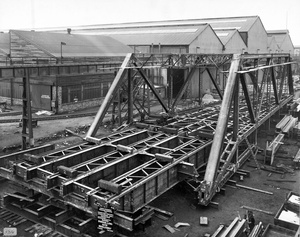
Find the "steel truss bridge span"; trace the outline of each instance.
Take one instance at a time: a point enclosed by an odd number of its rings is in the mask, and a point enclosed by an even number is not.
[[[151,211],[143,211],[150,202],[183,180],[196,192],[199,204],[208,205],[214,196],[244,162],[248,157],[255,159],[257,150],[257,129],[263,124],[269,124],[270,118],[293,99],[293,84],[291,70],[290,55],[169,55],[167,61],[158,55],[138,55],[130,54],[125,59],[86,137],[84,142],[62,149],[24,155],[15,159],[0,157],[0,175],[48,197],[52,204],[62,203],[82,211],[97,220],[99,207],[114,211],[113,224],[129,230],[150,216]],[[223,89],[213,82],[222,100],[219,104],[205,106],[183,113],[176,113],[175,108],[189,86],[187,81],[192,80],[194,71],[213,66],[222,71],[226,78],[226,84]],[[166,103],[148,77],[147,68],[152,67],[181,68],[189,70],[185,82],[177,96]],[[97,137],[95,135],[108,109],[118,95],[120,88],[127,88],[127,100],[123,102],[128,110],[127,121],[129,128],[117,131],[107,136]],[[165,112],[164,119],[150,124],[145,120],[137,123],[132,120],[134,107],[141,112],[143,102],[134,100],[135,86],[146,83]],[[118,107],[120,116],[123,109],[121,103]],[[213,77],[209,80],[216,81]],[[205,170],[204,174],[199,169]]]

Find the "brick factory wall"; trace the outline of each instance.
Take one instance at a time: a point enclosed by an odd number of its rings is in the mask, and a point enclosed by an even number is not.
[[[104,98],[99,98],[88,100],[81,101],[69,103],[62,104],[62,87],[58,87],[58,111],[56,112],[60,113],[70,111],[72,111],[84,109],[91,107],[99,106],[101,105]],[[56,98],[56,87],[53,87],[52,91],[53,95],[53,98]]]

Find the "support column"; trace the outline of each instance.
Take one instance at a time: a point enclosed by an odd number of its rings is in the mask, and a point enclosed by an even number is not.
[[[133,122],[133,90],[131,74],[131,69],[128,69],[127,78],[128,76],[128,120],[127,120],[129,124]]]
[[[198,87],[199,91],[198,94],[199,92],[199,99],[198,104],[200,105],[202,101],[201,98],[201,92],[202,84],[201,86],[202,82],[201,77],[202,72],[201,74],[201,70],[199,67],[198,71],[199,75],[199,89]]]
[[[22,124],[22,149],[25,150],[27,149],[27,136],[29,140],[29,145],[30,147],[34,147],[34,143],[32,125],[32,121],[31,104],[30,83],[29,70],[27,67],[25,70],[25,77],[23,77],[23,93],[22,97],[23,103]],[[28,134],[27,131],[27,127],[28,129]]]
[[[168,103],[168,107],[170,108],[172,104],[172,77],[171,72],[172,74],[172,69],[168,68],[167,71],[167,85],[168,85],[167,89]]]
[[[150,89],[148,85],[147,87],[147,111],[149,115],[150,113]]]
[[[10,90],[11,94],[11,99],[10,97],[11,100],[11,104],[10,102],[11,106],[13,106],[14,98],[14,78],[11,78],[10,81],[10,86],[11,86]]]
[[[122,117],[121,108],[121,103],[123,102],[120,100],[124,98],[121,98],[120,91],[121,93],[120,87],[118,90],[118,94],[117,99],[118,97],[117,101],[118,99],[118,125],[121,126],[122,122],[122,120],[121,115]]]

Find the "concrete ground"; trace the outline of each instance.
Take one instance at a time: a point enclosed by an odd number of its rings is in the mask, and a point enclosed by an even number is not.
[[[202,236],[206,233],[212,234],[218,227],[221,224],[229,225],[232,220],[239,215],[243,217],[246,212],[241,206],[248,206],[273,213],[271,215],[260,212],[254,212],[256,222],[262,222],[265,227],[269,223],[274,223],[274,217],[290,191],[299,193],[300,181],[300,171],[295,169],[293,173],[286,173],[284,178],[279,174],[274,173],[270,176],[270,172],[259,170],[252,167],[255,164],[252,158],[241,168],[250,171],[250,176],[241,181],[239,176],[232,176],[234,180],[243,185],[271,192],[271,195],[244,189],[225,186],[226,190],[225,195],[216,195],[213,201],[220,203],[218,208],[198,206],[194,198],[195,194],[187,191],[181,184],[171,189],[151,203],[150,205],[175,213],[172,217],[167,220],[162,220],[154,216],[151,225],[146,227],[144,231],[138,230],[132,233],[132,236],[164,237],[169,236],[177,237],[181,236],[198,237]],[[38,127],[34,129],[34,136],[36,141],[40,144],[54,143],[58,146],[68,145],[81,140],[79,137],[61,135],[57,137],[57,134],[62,134],[66,126],[72,130],[76,130],[76,128],[90,124],[93,120],[93,116],[89,117],[63,120],[49,121],[42,121],[38,123]],[[292,158],[299,149],[300,141],[290,138],[285,138],[284,143],[281,147],[275,160],[275,164],[283,164],[287,167],[292,168]],[[21,129],[15,124],[0,124],[0,132],[1,150],[5,147],[20,144],[21,138]],[[259,147],[264,148],[267,140],[271,141],[275,136],[274,130],[267,133],[259,133]],[[173,226],[178,222],[182,222],[189,223],[190,226],[184,227],[179,227],[174,234],[167,231],[163,226],[167,224]],[[19,236],[33,236],[33,233],[24,232],[25,227],[26,228],[33,223],[27,222],[22,225],[18,226]],[[3,180],[0,184],[1,196],[7,191],[13,187]],[[199,219],[202,216],[208,217],[209,222],[208,226],[200,226]],[[280,182],[268,181],[269,178],[276,179],[291,179],[296,182]],[[9,224],[4,221],[0,220],[0,231]],[[108,128],[103,128],[98,132],[104,134],[109,131]],[[256,158],[263,164],[263,155],[262,153]],[[4,153],[0,151],[0,156],[12,151]],[[85,136],[82,132],[80,135]]]

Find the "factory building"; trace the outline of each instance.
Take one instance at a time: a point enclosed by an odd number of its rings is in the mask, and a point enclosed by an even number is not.
[[[300,46],[294,46],[294,55],[296,56],[300,56]]]
[[[271,31],[267,31],[268,37],[269,38],[274,38],[277,43],[278,47],[277,51],[272,51],[274,54],[275,52],[282,53],[288,53],[293,54],[294,50],[294,46],[293,44],[288,30],[273,30]]]
[[[199,25],[162,26],[146,27],[133,27],[104,29],[100,31],[96,32],[95,31],[82,33],[83,34],[93,34],[109,36],[129,46],[137,53],[154,53],[158,54],[173,53],[220,54],[224,53],[224,46],[214,31],[209,24],[203,24]],[[188,69],[177,69],[172,71],[170,76],[172,79],[172,97],[176,97],[188,73]],[[166,88],[168,83],[167,80],[168,76],[167,69],[156,68],[158,69],[149,69],[149,73],[152,80],[158,87]],[[199,72],[196,72],[193,77],[190,84],[190,98],[195,98],[199,97]],[[210,87],[210,83],[201,91],[206,90]],[[209,81],[209,77],[208,80],[202,80],[205,81]]]
[[[178,27],[183,26],[187,27],[188,25],[192,26],[202,24],[209,24],[214,31],[233,30],[238,30],[238,31],[246,46],[244,50],[244,45],[238,50],[250,53],[267,53],[267,46],[268,44],[267,33],[259,16],[245,16],[243,17],[235,17],[213,18],[199,19],[177,20],[133,23],[115,24],[96,25],[90,26],[75,27],[71,29],[74,34],[97,34],[107,30],[117,31],[124,30],[128,28],[133,29],[137,29],[141,27],[171,27],[169,26]],[[49,31],[60,32],[65,32],[65,29],[57,29]],[[228,47],[227,52],[232,52],[237,49],[233,48],[233,51],[230,51],[230,47]]]
[[[44,32],[22,31],[11,30],[8,34],[0,34],[8,43],[3,45],[2,51],[6,52],[6,56],[10,55],[10,57],[2,57],[2,64],[47,64],[52,66],[46,66],[38,71],[34,70],[29,70],[31,84],[32,104],[33,108],[60,112],[94,106],[101,104],[99,98],[103,98],[108,90],[115,76],[115,70],[103,70],[102,63],[100,69],[96,63],[92,66],[76,66],[76,63],[72,67],[66,66],[70,63],[77,62],[85,62],[92,61],[97,62],[106,62],[107,67],[111,66],[110,62],[117,63],[120,58],[121,62],[126,54],[132,52],[131,48],[107,36],[91,36],[49,33]],[[0,85],[0,99],[12,104],[22,104],[22,93],[23,89],[22,84],[23,71],[20,72],[7,69],[2,71],[2,77],[11,77],[10,80],[1,80]],[[59,70],[55,65],[57,63],[65,63],[66,67]],[[9,45],[8,51],[6,46]]]
[[[245,43],[238,30],[234,29],[230,30],[225,30],[227,29],[223,30],[215,30],[215,32],[221,41],[224,46],[223,54],[224,53],[243,53],[247,50],[247,46]]]
[[[101,57],[113,57],[124,56],[127,52],[165,54],[171,53],[194,54],[220,54],[247,53],[251,54],[270,53],[288,53],[293,52],[293,46],[288,31],[275,31],[267,33],[259,16],[247,16],[243,17],[235,17],[179,20],[147,22],[83,26],[64,29],[42,29],[49,32],[12,31],[8,34],[0,34],[5,44],[0,45],[0,49],[2,53],[2,63],[7,63],[8,59],[13,63],[27,63],[26,60],[33,61],[40,63],[59,62],[63,59],[73,60],[78,59],[86,60],[90,57],[95,61]],[[107,70],[101,72],[96,69],[76,69],[75,72],[62,72],[50,74],[45,72],[42,78],[38,78],[39,83],[44,80],[43,84],[48,83],[44,90],[37,90],[43,94],[36,93],[40,99],[36,98],[35,107],[51,110],[58,112],[68,110],[79,109],[86,106],[93,106],[99,104],[99,98],[105,96],[116,72]],[[188,86],[189,92],[182,97],[200,101],[204,94],[209,93],[216,95],[216,83],[223,91],[225,84],[226,75],[224,72],[229,68],[208,68],[207,70],[194,72]],[[160,88],[162,95],[167,95],[175,98],[184,82],[189,74],[190,70],[186,68],[168,70],[163,68],[152,68],[147,70],[147,74],[157,88]],[[1,82],[0,96],[14,103],[20,102],[21,89],[15,78],[13,82]],[[95,77],[84,75],[85,70],[95,70]],[[215,82],[211,81],[212,75],[216,78]]]
[[[278,42],[277,43],[276,38],[273,34],[272,36],[268,36],[268,49],[269,53],[276,53],[280,52],[280,48]]]
[[[268,53],[268,40],[267,33],[259,16],[246,16],[244,17],[237,17],[215,18],[201,19],[179,20],[131,23],[117,24],[110,24],[89,26],[77,27],[72,28],[72,34],[91,34],[108,35],[132,47],[135,52],[172,53],[220,53],[224,54],[241,53]],[[200,101],[205,93],[212,93],[216,94],[215,87],[207,70],[201,72],[199,71],[195,72],[189,84],[189,98]],[[173,80],[172,92],[174,98],[175,97],[188,74],[188,70],[181,69],[179,70],[173,70],[171,77]],[[167,86],[167,79],[168,75],[165,69],[152,70],[151,74],[154,82],[160,85]],[[227,77],[223,73],[217,72],[214,67],[209,74],[216,75],[216,82],[221,89],[224,89],[224,77]],[[190,31],[196,27],[199,27],[193,36]],[[211,25],[203,30],[199,28],[206,24]],[[57,30],[55,31],[65,33],[65,30]],[[187,36],[192,36],[193,42]],[[196,40],[195,39],[195,34],[199,34]],[[219,39],[220,43],[216,40],[216,35]],[[179,40],[184,38],[184,42],[180,42]],[[219,71],[225,71],[228,69],[222,69]],[[215,32],[212,34],[211,29]],[[175,39],[176,32],[178,34]]]
[[[222,53],[223,49],[223,45],[209,24],[203,24],[190,26],[192,25],[180,26],[146,27],[115,29],[107,29],[96,33],[98,35],[107,35],[133,48],[137,53],[204,53],[208,54],[215,53]],[[87,35],[92,33],[83,33]]]
[[[5,63],[5,60],[7,57],[9,53],[9,34],[7,33],[0,33],[0,60],[4,60],[4,61],[0,61],[1,64]]]

